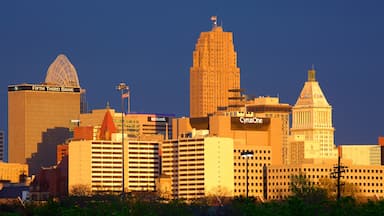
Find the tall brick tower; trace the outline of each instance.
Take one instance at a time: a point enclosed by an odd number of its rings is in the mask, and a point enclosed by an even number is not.
[[[219,109],[226,109],[229,105],[229,97],[233,96],[229,90],[240,89],[240,70],[237,66],[237,54],[234,49],[233,38],[232,32],[224,32],[222,26],[218,26],[216,17],[212,17],[213,26],[211,31],[201,33],[194,50],[193,55],[193,65],[190,69],[190,117],[202,117],[214,113]]]

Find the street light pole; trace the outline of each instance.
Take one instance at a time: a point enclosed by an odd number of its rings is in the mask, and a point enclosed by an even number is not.
[[[122,138],[121,136],[122,142],[122,194],[124,198],[125,192],[125,165],[125,160],[124,137],[124,97],[125,99],[124,93],[125,89],[127,92],[129,89],[129,87],[124,83],[122,82],[115,88],[121,92],[121,130]]]
[[[246,159],[246,198],[248,198],[248,185],[249,187],[248,178],[248,158],[253,156],[253,152],[251,151],[243,151],[245,152],[241,152],[241,156]]]

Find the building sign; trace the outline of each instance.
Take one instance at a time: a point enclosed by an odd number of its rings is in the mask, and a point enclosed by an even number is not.
[[[22,84],[24,85],[20,85],[8,86],[8,91],[24,91],[28,90],[37,91],[41,91],[60,92],[80,92],[80,88],[66,87],[54,86],[40,85]]]
[[[270,123],[270,118],[249,117],[231,117],[231,130],[249,130],[264,131],[268,130]]]
[[[252,117],[240,117],[239,119],[240,123],[245,124],[263,124],[263,120],[262,118]]]
[[[151,122],[168,122],[168,117],[161,117],[157,116],[155,117],[148,117],[148,121]]]

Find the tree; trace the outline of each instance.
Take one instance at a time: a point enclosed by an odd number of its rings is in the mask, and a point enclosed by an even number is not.
[[[92,194],[91,187],[89,185],[83,184],[77,184],[72,186],[70,191],[70,195],[75,196],[91,196]]]
[[[314,183],[310,181],[301,173],[298,175],[292,175],[291,177],[291,181],[290,188],[294,196],[308,203],[318,203],[323,201],[327,199],[327,191],[324,189],[319,187],[315,187]]]

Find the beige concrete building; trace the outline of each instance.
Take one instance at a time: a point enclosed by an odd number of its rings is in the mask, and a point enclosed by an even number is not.
[[[202,137],[198,138],[189,138],[174,140],[167,140],[162,143],[162,172],[166,175],[170,176],[172,181],[172,197],[175,198],[191,200],[211,195],[216,195],[233,196],[234,187],[233,170],[234,163],[233,158],[227,156],[233,154],[233,139],[229,138],[211,137]]]
[[[212,30],[208,32],[202,32],[196,44],[193,54],[193,64],[190,70],[190,117],[203,117],[215,113],[219,109],[226,109],[229,105],[230,90],[240,89],[240,70],[237,66],[237,55],[234,48],[233,40],[233,36],[231,32],[224,32],[222,27],[217,25],[216,21],[216,17],[212,17],[213,25]]]
[[[381,165],[381,146],[379,145],[341,145],[342,149],[342,158],[346,159],[351,160],[353,165]]]
[[[121,142],[116,142],[108,140],[83,140],[81,141],[70,141],[68,148],[69,157],[68,164],[68,190],[70,195],[74,187],[81,185],[86,185],[90,187],[89,190],[93,193],[101,192],[116,193],[120,193],[122,190],[122,147]]]
[[[278,97],[271,97],[259,97],[247,102],[245,112],[253,112],[255,117],[276,118],[280,118],[282,123],[281,127],[282,133],[282,156],[283,164],[288,164],[288,140],[289,134],[291,106],[288,104],[280,103]]]
[[[26,164],[12,163],[8,163],[0,162],[0,180],[3,181],[9,181],[12,183],[19,183],[20,175],[25,174],[27,177],[28,175],[28,165]]]
[[[296,165],[294,166],[272,166],[268,167],[265,174],[266,178],[265,180],[266,186],[266,199],[270,200],[283,199],[292,194],[290,186],[292,176],[302,175],[316,187],[331,187],[335,194],[335,188],[336,180],[330,177],[332,172],[334,171],[334,167],[336,160],[326,162]],[[348,189],[341,191],[342,195],[345,193],[353,194],[356,198],[363,198],[384,199],[383,180],[384,166],[364,166],[352,165],[348,163],[345,163],[348,167],[342,175],[343,177],[342,181],[346,184],[348,184]]]
[[[312,69],[308,71],[308,79],[305,83],[300,95],[292,109],[292,127],[291,129],[292,141],[303,141],[304,145],[304,158],[337,158],[337,151],[334,144],[334,129],[332,125],[332,108],[327,101],[315,77],[316,70]],[[298,137],[301,140],[297,140]]]
[[[128,154],[128,161],[126,162],[128,183],[127,182],[128,191],[156,191],[156,180],[160,175],[160,142],[156,141],[132,140],[128,140],[128,150],[126,154]]]

